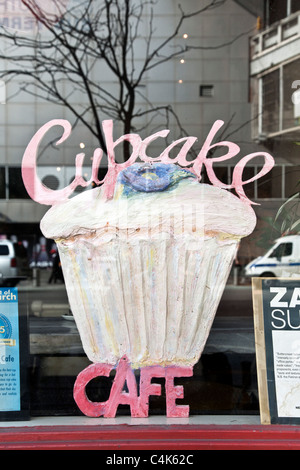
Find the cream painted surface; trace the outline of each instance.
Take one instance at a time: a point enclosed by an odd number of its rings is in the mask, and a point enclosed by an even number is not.
[[[256,223],[255,213],[251,207],[225,190],[199,183],[193,178],[186,178],[167,191],[146,193],[140,192],[125,198],[120,185],[116,186],[114,199],[104,201],[101,197],[101,189],[97,188],[51,208],[40,223],[45,236],[56,240],[60,254],[71,308],[75,318],[86,354],[92,362],[115,364],[123,355],[127,356],[133,368],[155,365],[192,365],[197,362],[204,346],[241,238],[251,233]]]

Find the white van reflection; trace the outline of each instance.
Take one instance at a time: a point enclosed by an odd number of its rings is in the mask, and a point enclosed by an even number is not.
[[[245,268],[245,276],[274,277],[295,277],[300,274],[300,235],[291,235],[289,236],[282,237],[276,240],[274,245],[268,250],[266,254],[255,259],[248,264]]]

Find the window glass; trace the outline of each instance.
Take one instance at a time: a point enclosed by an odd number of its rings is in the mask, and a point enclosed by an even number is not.
[[[122,260],[115,262],[116,253],[123,252],[120,227],[105,226],[104,231],[107,239],[116,233],[116,246],[99,256],[96,211],[88,205],[104,193],[81,194],[91,188],[77,185],[69,199],[80,196],[79,209],[71,216],[75,227],[70,240],[77,248],[78,234],[83,229],[86,244],[74,251],[67,274],[61,263],[68,250],[64,247],[59,254],[56,240],[43,236],[41,220],[52,204],[40,204],[30,198],[22,180],[21,159],[32,137],[50,120],[67,119],[72,129],[67,138],[59,124],[43,135],[36,157],[39,185],[31,190],[35,196],[42,188],[47,195],[60,192],[82,178],[103,180],[109,168],[112,180],[118,171],[113,162],[113,152],[118,163],[125,162],[133,148],[154,159],[177,139],[183,139],[170,152],[170,158],[191,165],[195,154],[204,158],[221,158],[212,165],[216,178],[230,186],[235,166],[242,157],[265,151],[276,156],[276,166],[262,178],[242,186],[247,198],[254,202],[257,225],[252,235],[241,240],[202,356],[198,359],[191,377],[175,377],[174,384],[183,386],[184,396],[177,405],[190,405],[190,414],[259,414],[254,344],[251,279],[244,275],[246,264],[265,252],[276,239],[273,230],[274,215],[286,197],[300,189],[299,151],[300,133],[277,135],[300,124],[295,120],[292,81],[299,80],[300,60],[283,57],[280,63],[270,60],[279,42],[297,35],[297,14],[287,29],[270,28],[270,36],[263,37],[263,30],[253,30],[257,8],[244,1],[225,3],[209,0],[209,2],[184,2],[181,9],[173,0],[161,2],[91,0],[0,0],[0,238],[13,242],[15,257],[7,263],[11,272],[17,273],[18,280],[4,280],[8,283],[18,282],[20,310],[28,315],[30,416],[83,416],[72,396],[77,375],[90,365],[71,308],[75,294],[69,297],[66,289],[66,275],[73,281],[90,270],[90,277],[76,292],[76,305],[91,305],[99,313],[86,328],[91,331],[91,348],[103,343],[104,327],[94,329],[101,321],[112,332],[119,320],[120,306],[138,297],[137,317],[120,321],[116,339],[127,327],[126,336],[136,339],[136,324],[145,315],[138,308],[153,299],[158,310],[173,298],[189,301],[199,278],[207,293],[215,288],[219,299],[218,278],[221,269],[217,263],[228,262],[222,254],[236,238],[231,230],[237,222],[231,208],[218,202],[212,208],[209,201],[199,208],[204,220],[207,206],[213,213],[213,226],[199,234],[201,248],[195,256],[195,233],[188,254],[175,250],[170,263],[164,261],[172,250],[165,246],[152,256],[153,239],[146,234],[142,251],[127,250]],[[115,368],[108,377],[97,377],[89,382],[87,393],[90,401],[105,402],[108,398],[116,374]],[[264,3],[268,7],[268,26],[286,17],[289,7],[292,12],[299,10],[299,0],[270,0]],[[150,397],[149,415],[166,415],[166,380],[154,377],[153,383],[161,384],[161,395]],[[259,173],[262,160],[249,158],[241,176],[243,183]],[[256,67],[267,64],[256,76],[249,64],[249,36],[256,35]],[[155,327],[160,335],[167,321],[159,323],[154,313],[147,333],[137,339],[138,347],[146,337],[153,338]],[[149,284],[164,288],[162,299],[157,300],[152,290],[143,292],[146,275],[155,266]],[[112,340],[106,354],[114,358],[125,342]],[[186,315],[186,308],[177,308],[183,316],[175,319],[167,334],[171,337]],[[124,291],[110,291],[109,277],[119,276]],[[280,245],[273,256],[287,256],[292,253],[292,244]],[[137,133],[145,143],[149,135],[149,148],[137,147],[138,136],[128,140],[122,136]],[[184,342],[188,337],[194,344],[198,337],[190,324],[186,325]],[[191,15],[192,6],[212,2],[200,15]],[[177,241],[172,219],[163,236]],[[240,343],[239,331],[247,331],[250,347]],[[182,218],[193,210],[194,201],[185,202]],[[164,204],[159,202],[159,225],[164,227]],[[144,199],[137,203],[137,213],[145,219]],[[119,405],[117,415],[130,415],[128,405]],[[196,137],[184,160],[187,136]],[[66,229],[68,214],[53,222]],[[239,154],[231,153],[228,140],[240,146]],[[201,183],[211,184],[204,163]],[[216,120],[224,123],[213,136],[210,132]],[[8,247],[0,244],[0,256],[3,265]],[[88,255],[78,268],[75,261],[84,252]],[[129,5],[131,24],[118,24],[128,18],[126,6]],[[203,267],[203,244],[210,240]],[[123,278],[132,271],[128,291]],[[178,287],[180,280],[189,275],[187,285]],[[225,225],[218,223],[226,209]],[[140,370],[133,371],[139,385]],[[107,308],[108,298],[113,300],[111,311]],[[180,224],[179,233],[185,232],[185,223]],[[104,300],[99,299],[106,282]],[[167,130],[166,139],[157,133]],[[177,180],[171,182],[175,195]],[[221,159],[229,151],[231,159]],[[146,175],[154,183],[156,175]],[[180,35],[173,25],[180,24]],[[103,273],[97,270],[103,261]],[[4,278],[0,266],[0,284]],[[255,137],[251,134],[255,122]]]
[[[10,167],[8,170],[9,184],[8,182],[9,188],[9,198],[12,199],[29,199],[29,196],[25,188],[23,181],[20,167]]]
[[[287,15],[287,0],[268,0],[269,8],[269,25],[270,25],[286,17]]]
[[[291,165],[285,167],[285,195],[287,198],[292,196],[294,194],[300,190],[300,166],[298,165],[289,166]]]
[[[6,197],[6,184],[5,171],[5,167],[0,167],[0,199],[5,199]]]
[[[264,76],[262,80],[262,107],[263,111],[262,116],[262,133],[271,133],[279,131],[279,70],[276,70]]]
[[[264,176],[257,180],[257,196],[260,200],[260,198],[282,198],[282,166],[275,166],[271,171]]]
[[[276,247],[270,255],[270,257],[280,258],[282,257],[291,255],[293,250],[293,244],[291,243],[282,243]]]
[[[4,256],[9,254],[9,249],[7,245],[0,244],[0,256]]]
[[[300,60],[297,60],[283,66],[283,108],[282,125],[283,129],[293,128],[299,124],[300,112],[296,113],[297,107],[297,103],[294,103],[300,100],[296,96],[293,100],[293,93],[299,88],[299,84],[296,86],[299,76]]]
[[[228,171],[229,167],[227,166],[223,167],[216,164],[214,166],[214,172],[217,178],[225,184],[229,184],[228,177],[229,176]]]
[[[291,0],[291,12],[293,13],[300,10],[300,0]]]
[[[256,182],[252,182],[243,186],[243,189],[247,197],[251,200],[253,200],[256,196],[256,187],[257,183]],[[250,179],[254,176],[256,172],[256,167],[247,166],[244,168],[243,175],[243,180],[245,181]],[[232,181],[233,167],[231,167],[230,170],[231,176],[230,181]]]

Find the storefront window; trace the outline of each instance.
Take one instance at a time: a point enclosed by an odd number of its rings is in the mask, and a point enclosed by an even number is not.
[[[175,417],[190,425],[189,416],[237,416],[261,418],[254,329],[252,284],[254,277],[280,277],[272,272],[276,259],[263,263],[264,270],[257,274],[256,263],[282,235],[274,221],[283,204],[299,190],[299,118],[292,96],[298,85],[299,54],[280,57],[279,42],[289,41],[297,50],[299,0],[267,1],[247,8],[247,2],[206,2],[193,12],[191,3],[184,0],[179,8],[172,0],[157,2],[106,0],[81,1],[77,0],[7,0],[0,3],[0,424],[25,403],[28,413],[25,422],[43,417],[95,417],[103,419],[114,417]],[[18,397],[15,389],[17,378],[6,362],[19,365],[12,352],[20,337],[20,384],[25,397]],[[292,245],[287,241],[270,258],[294,256]],[[255,53],[259,66],[249,54],[249,40],[257,33]],[[299,259],[291,261],[294,279],[299,274]],[[273,31],[262,33],[278,22],[282,36]],[[17,327],[8,317],[17,313],[21,319]],[[255,10],[262,12],[264,4],[266,13],[261,23]]]
[[[285,174],[285,180],[286,196],[287,198],[293,196],[298,190],[299,192],[300,171],[300,166],[296,165],[292,167],[286,167]]]

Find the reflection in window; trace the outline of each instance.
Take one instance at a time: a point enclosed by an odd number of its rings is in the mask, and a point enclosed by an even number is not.
[[[298,191],[300,191],[300,166],[292,166],[290,167],[286,167],[285,172],[285,196],[286,198],[290,197]]]
[[[5,167],[0,167],[0,199],[5,199],[6,197],[6,184],[5,171]]]
[[[264,76],[262,80],[262,107],[263,111],[262,122],[262,133],[268,133],[277,132],[279,129],[279,70],[276,70]]]
[[[288,12],[287,5],[287,0],[267,0],[267,9],[268,9],[266,13],[268,18],[268,25],[270,25],[286,17]]]
[[[252,200],[256,197],[255,192],[255,187],[256,183],[252,182],[243,186],[243,189],[247,197],[251,200]],[[244,168],[243,173],[243,180],[246,181],[252,178],[256,173],[255,167],[251,167],[249,166]],[[233,173],[234,167],[231,168],[231,173]],[[231,175],[231,179],[232,181],[232,177]]]
[[[0,256],[4,256],[9,255],[9,249],[7,245],[0,245]]]
[[[274,166],[271,171],[264,176],[257,180],[257,198],[282,198],[282,166]]]
[[[295,13],[295,12],[300,10],[300,0],[291,0],[291,13]]]
[[[282,66],[272,72],[265,75],[262,79],[261,96],[262,120],[261,133],[268,134],[289,129],[299,126],[299,120],[300,116],[297,116],[297,110],[298,98],[293,95],[299,89],[299,80],[300,60],[298,59]],[[282,77],[280,78],[281,73]]]
[[[265,8],[266,26],[271,26],[272,24],[281,20],[293,13],[300,10],[300,0],[265,0]]]
[[[292,84],[297,80],[299,80],[300,60],[296,60],[284,66],[283,67],[283,120],[283,129],[291,128],[299,124],[295,118],[294,113],[294,108],[295,106],[293,102],[292,97],[293,92],[295,92],[295,88],[292,88]]]
[[[6,102],[6,85],[4,80],[0,80],[0,104],[5,104]]]
[[[44,185],[52,190],[57,190],[59,187],[59,179],[54,175],[46,175],[42,180],[42,182]]]
[[[243,189],[246,195],[250,200],[259,199],[281,199],[287,197],[284,193],[284,187],[289,190],[290,190],[293,184],[294,189],[293,194],[295,191],[295,185],[300,179],[300,168],[294,175],[293,170],[295,167],[285,170],[284,166],[279,165],[274,167],[269,173],[255,181],[244,185]],[[214,172],[217,178],[224,183],[230,185],[232,181],[234,166],[220,166],[214,165]],[[249,180],[259,173],[262,167],[258,166],[246,166],[243,171],[243,181]],[[202,183],[211,184],[204,170],[201,181]],[[283,175],[285,175],[285,187],[283,183]]]
[[[214,172],[217,178],[225,184],[227,184],[229,183],[228,178],[228,167],[221,167],[216,165],[214,168]]]
[[[288,256],[292,254],[293,248],[293,244],[289,242],[290,243],[282,243],[275,248],[271,253],[269,257],[274,258],[280,258],[284,256]]]
[[[250,200],[259,199],[284,199],[289,197],[300,190],[300,166],[288,166],[276,165],[269,173],[255,181],[243,186],[246,195]],[[7,169],[0,167],[0,199],[19,199],[30,198],[26,190],[22,179],[20,167],[11,167]],[[229,165],[225,166],[216,164],[212,167],[216,176],[224,184],[231,185],[234,167]],[[243,171],[243,181],[247,181],[257,175],[261,169],[260,165],[253,166],[247,165]],[[48,175],[42,179],[43,184],[53,190],[58,189],[59,181],[55,175]],[[211,184],[205,169],[203,167],[201,183]],[[99,181],[103,180],[107,172],[107,168],[100,168],[98,175]],[[86,189],[79,186],[75,190],[74,195]],[[66,184],[70,184],[74,179],[73,175]],[[6,178],[6,169],[8,174],[8,181]],[[96,186],[93,183],[91,187]],[[8,186],[8,191],[5,187]]]
[[[9,198],[12,199],[28,199],[30,198],[28,194],[24,185],[21,172],[21,168],[19,167],[11,167],[8,169],[9,179]]]

